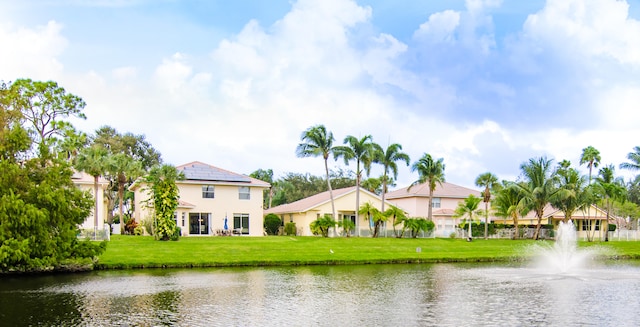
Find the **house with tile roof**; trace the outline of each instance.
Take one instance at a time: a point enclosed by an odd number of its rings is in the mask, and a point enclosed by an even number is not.
[[[176,182],[179,192],[179,204],[175,214],[177,225],[180,229],[183,236],[244,235],[249,236],[264,236],[263,219],[263,190],[270,187],[269,183],[207,164],[195,161],[175,167],[185,175],[185,179]],[[145,203],[149,196],[144,183],[136,183],[130,189],[135,192],[135,203],[134,220],[139,221],[146,219],[153,219],[151,207]]]
[[[456,228],[465,218],[453,218],[454,212],[459,203],[472,194],[479,197],[482,196],[480,191],[472,189],[446,182],[441,183],[437,185],[431,201],[432,205],[432,217],[435,224],[435,236],[442,237],[448,237],[451,233],[456,232]],[[402,208],[408,212],[411,217],[428,217],[429,190],[428,183],[423,183],[409,187],[405,187],[385,194],[385,198],[394,205]],[[484,208],[484,203],[481,203],[479,207]],[[493,217],[490,215],[488,220],[492,221]]]
[[[312,222],[326,214],[332,215],[331,201],[329,191],[327,191],[290,203],[274,207],[264,211],[265,216],[270,213],[278,215],[282,220],[283,224],[290,222],[295,222],[297,230],[297,235],[304,236],[311,236],[312,233],[309,226]],[[369,222],[365,218],[356,219],[356,186],[344,188],[333,190],[334,203],[337,216],[336,222],[345,219],[350,219],[356,224],[356,231],[352,234],[355,236],[367,236],[371,235]],[[370,202],[377,208],[381,207],[382,201],[380,197],[376,194],[360,188],[360,205]],[[388,201],[384,201],[388,207],[391,203]]]
[[[593,204],[591,208],[587,207],[580,210],[576,210],[570,218],[577,229],[577,237],[585,239],[596,239],[605,240],[604,229],[600,226],[604,227],[604,223],[607,219],[607,211]],[[548,203],[543,210],[544,215],[541,220],[541,225],[552,225],[556,230],[559,223],[565,219],[565,212],[554,207]],[[533,226],[537,224],[537,218],[534,211],[531,211],[524,216],[518,218],[518,226],[527,225]],[[618,224],[621,218],[610,214],[608,220],[609,224]],[[507,219],[497,218],[497,222],[513,225],[513,219]]]

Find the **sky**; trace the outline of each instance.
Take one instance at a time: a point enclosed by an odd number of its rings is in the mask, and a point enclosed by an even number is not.
[[[246,175],[258,169],[273,169],[275,179],[289,172],[324,175],[322,158],[298,158],[295,151],[303,131],[320,123],[333,133],[338,146],[348,134],[359,138],[368,135],[385,149],[391,143],[401,144],[413,163],[426,153],[444,160],[446,181],[473,188],[476,176],[488,171],[505,180],[517,180],[521,164],[543,155],[557,162],[567,159],[586,174],[587,166],[578,166],[583,147],[592,146],[601,152],[601,166],[625,162],[627,154],[640,144],[640,0],[531,0],[358,0],[209,0],[0,0],[0,80],[7,82],[22,78],[53,81],[86,101],[86,120],[71,120],[76,128],[90,134],[105,124],[122,133],[142,134],[161,154],[165,163],[179,165],[196,160]],[[418,174],[400,162],[396,188],[403,187],[418,179]],[[329,159],[330,169],[355,170],[355,165]],[[374,164],[370,176],[380,176],[383,168]],[[616,169],[618,175],[629,179],[635,173]]]

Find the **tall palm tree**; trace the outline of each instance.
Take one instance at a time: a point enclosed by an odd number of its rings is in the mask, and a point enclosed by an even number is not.
[[[601,159],[599,151],[592,146],[588,146],[582,150],[582,153],[580,161],[580,166],[586,163],[589,170],[589,185],[591,184],[592,176],[592,169],[598,167]]]
[[[122,234],[124,234],[125,227],[124,218],[124,196],[125,188],[128,182],[142,175],[144,171],[140,162],[135,160],[130,156],[123,153],[119,153],[112,156],[112,160],[110,160],[106,170],[114,176],[117,183],[117,190],[119,205],[120,229]]]
[[[381,211],[385,211],[385,195],[388,191],[387,189],[390,179],[388,175],[389,173],[393,173],[393,179],[397,179],[398,169],[396,162],[400,161],[405,162],[408,167],[410,163],[410,157],[405,153],[401,152],[402,148],[400,144],[396,143],[389,145],[385,152],[379,145],[374,145],[376,156],[375,161],[383,166],[382,185],[382,202]]]
[[[524,199],[524,193],[512,182],[503,181],[502,186],[496,195],[492,202],[492,210],[494,214],[499,217],[503,217],[506,225],[506,218],[512,218],[515,229],[514,238],[515,239],[519,238],[518,227],[518,217],[526,214],[528,210],[524,204],[523,197]]]
[[[343,143],[348,145],[335,147],[336,157],[343,157],[346,166],[350,160],[356,160],[356,203],[355,208],[358,237],[360,232],[359,223],[360,192],[360,188],[362,181],[362,174],[361,163],[368,177],[372,163],[375,158],[375,149],[371,135],[367,135],[359,139],[350,135],[345,138]]]
[[[488,237],[488,214],[489,216],[488,204],[491,199],[491,190],[495,188],[500,185],[498,182],[498,178],[493,173],[487,172],[478,176],[475,181],[476,186],[484,188],[483,193],[483,201],[485,205],[485,223],[484,238],[487,239]]]
[[[454,212],[453,218],[467,217],[467,215],[469,219],[468,232],[468,240],[472,240],[472,224],[474,216],[482,214],[482,210],[478,210],[478,206],[482,199],[472,194],[459,203]]]
[[[570,162],[566,161],[561,162],[557,172],[559,179],[559,189],[558,196],[551,201],[552,205],[556,208],[562,210],[564,213],[564,222],[566,223],[573,215],[575,211],[589,205],[590,199],[590,194],[586,179],[575,169],[570,167]]]
[[[605,221],[601,229],[605,234],[605,241],[608,241],[608,222],[614,201],[624,201],[626,198],[626,189],[622,178],[615,178],[615,168],[612,164],[602,168],[601,168],[597,177],[596,178],[596,190],[603,199],[605,203],[607,213]]]
[[[302,143],[297,146],[296,153],[298,157],[313,157],[322,156],[324,160],[325,172],[327,181],[327,185],[330,195],[332,210],[332,215],[333,219],[337,219],[335,208],[334,199],[330,179],[328,165],[328,159],[331,154],[335,157],[336,152],[333,146],[334,137],[332,132],[326,130],[325,125],[316,125],[309,128],[302,133],[301,138]]]
[[[520,168],[525,182],[516,184],[525,195],[523,199],[527,208],[535,212],[537,219],[537,225],[533,237],[536,241],[539,237],[542,217],[544,216],[544,207],[555,197],[559,190],[557,186],[558,182],[558,177],[556,173],[552,168],[552,160],[545,157],[535,158],[529,159],[529,162],[521,164]]]
[[[99,177],[105,173],[109,164],[110,158],[106,150],[100,147],[94,146],[83,149],[76,157],[74,166],[77,170],[82,171],[90,175],[94,178],[94,190],[93,194],[94,200],[94,239],[97,235],[98,221],[98,204],[99,206],[98,197]]]
[[[428,220],[432,221],[432,203],[433,194],[436,188],[436,184],[442,184],[445,180],[445,166],[443,162],[443,158],[439,158],[438,160],[434,160],[430,154],[426,153],[421,158],[412,165],[411,170],[413,172],[417,171],[419,175],[419,179],[415,181],[409,186],[408,190],[413,186],[427,182],[429,189],[428,212]]]
[[[635,146],[633,152],[628,153],[627,158],[627,159],[631,161],[632,162],[625,162],[620,164],[620,168],[622,169],[626,169],[636,171],[640,170],[640,146]]]

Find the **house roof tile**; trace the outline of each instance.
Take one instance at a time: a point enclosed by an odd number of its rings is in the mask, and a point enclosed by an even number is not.
[[[270,187],[269,183],[241,174],[236,173],[197,161],[193,162],[187,163],[176,167],[176,169],[184,173],[187,181],[199,181],[222,182],[227,182],[243,184],[254,186]]]
[[[481,196],[481,192],[477,190],[471,189],[450,183],[444,182],[441,184],[437,184],[433,194],[434,197],[445,198],[458,198],[462,199],[467,197],[471,194],[477,196]],[[409,188],[409,187],[402,188],[388,193],[385,196],[386,199],[394,199],[410,197],[429,197],[429,190],[428,183],[422,183]]]

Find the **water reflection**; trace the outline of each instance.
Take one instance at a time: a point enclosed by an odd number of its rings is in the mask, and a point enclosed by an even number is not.
[[[94,272],[86,274],[9,278],[0,279],[0,320],[2,325],[77,326],[111,326],[115,325],[156,326],[240,326],[251,325],[288,326],[460,326],[464,325],[523,326],[573,326],[596,325],[633,326],[640,317],[640,270],[634,262],[621,265],[597,266],[567,275],[545,274],[534,268],[518,265],[473,264],[329,266],[171,270],[121,271]]]

